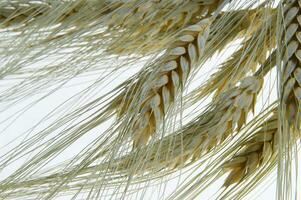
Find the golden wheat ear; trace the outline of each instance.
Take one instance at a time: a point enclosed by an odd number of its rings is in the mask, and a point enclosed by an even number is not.
[[[154,64],[154,66],[159,65],[156,69],[154,73],[150,73],[145,75],[141,75],[142,77],[147,76],[154,80],[147,80],[150,78],[145,78],[145,80],[140,80],[125,94],[120,95],[126,97],[120,101],[125,105],[120,108],[121,117],[127,109],[127,113],[132,112],[130,108],[133,100],[140,102],[138,108],[134,107],[135,113],[138,113],[138,121],[134,120],[134,128],[137,133],[134,133],[135,146],[139,143],[143,145],[147,142],[152,134],[156,132],[162,120],[175,100],[178,92],[185,84],[188,75],[204,57],[207,58],[213,53],[224,48],[226,44],[238,37],[241,30],[251,33],[255,30],[257,30],[244,45],[232,61],[228,66],[232,69],[226,69],[226,72],[239,71],[237,76],[240,77],[247,73],[250,67],[256,68],[257,64],[263,61],[267,53],[274,45],[274,38],[265,37],[273,32],[270,28],[274,27],[271,18],[268,18],[267,22],[260,25],[252,26],[248,29],[241,28],[245,26],[234,25],[237,29],[227,31],[227,24],[221,24],[226,26],[224,31],[211,36],[208,31],[201,37],[202,31],[197,30],[198,24],[189,27],[184,30],[171,48],[167,50],[167,54],[159,58],[159,64]],[[247,16],[239,12],[232,15],[228,13],[229,16],[225,15],[225,19],[221,18],[217,18],[213,23],[212,28],[214,34],[215,29],[219,24],[229,20],[229,24],[239,16],[245,17],[248,22],[261,17],[266,12],[272,16],[273,11],[268,9],[264,10],[252,10]],[[213,51],[204,45],[205,38],[208,38],[208,47],[219,47]],[[234,78],[230,77],[228,80],[235,86]],[[136,98],[137,94],[142,95],[144,99]],[[246,58],[240,58],[241,55],[247,55]],[[258,53],[258,55],[252,55],[253,51]],[[223,77],[217,77],[217,79],[226,79]],[[256,48],[264,50],[259,52]],[[242,50],[247,48],[247,53]],[[237,65],[237,70],[232,68]],[[234,17],[231,20],[226,17]],[[240,63],[241,59],[246,61]],[[258,38],[265,40],[267,41],[258,40]],[[206,52],[206,47],[210,53]],[[156,74],[160,74],[156,79]],[[214,91],[214,87],[209,91]],[[214,85],[210,82],[210,86]]]
[[[4,20],[8,23],[14,20],[26,20],[18,26],[6,27],[1,31],[7,33],[0,37],[1,46],[0,55],[3,70],[1,70],[0,78],[11,76],[16,79],[22,77],[22,84],[17,83],[0,95],[0,102],[9,101],[15,103],[19,100],[24,99],[43,91],[52,86],[58,90],[64,83],[85,73],[93,71],[97,72],[110,71],[112,76],[117,70],[134,64],[140,66],[146,56],[161,53],[168,48],[169,44],[173,43],[177,34],[184,28],[195,23],[212,14],[221,3],[215,0],[202,2],[180,1],[151,1],[138,0],[128,1],[87,1],[83,0],[73,1],[5,1],[2,5]],[[43,62],[39,62],[39,66],[31,69],[31,64],[35,63],[46,57],[50,59],[55,56],[56,63]],[[107,66],[108,61],[119,63],[111,67]],[[109,74],[102,79],[102,83],[109,79]],[[47,3],[47,9],[41,8]],[[117,57],[122,55],[120,63]],[[132,23],[139,19],[139,23]]]

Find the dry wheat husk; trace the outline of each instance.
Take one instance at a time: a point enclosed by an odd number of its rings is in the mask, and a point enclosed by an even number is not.
[[[108,52],[116,54],[127,54],[131,53],[148,54],[164,49],[167,43],[169,42],[168,37],[175,34],[178,30],[194,23],[214,12],[220,4],[219,0],[214,0],[203,2],[185,1],[181,2],[165,1],[146,1],[142,0],[138,1],[86,1],[46,2],[42,1],[9,2],[3,3],[0,10],[0,18],[3,22],[0,25],[4,28],[9,27],[14,25],[25,26],[31,25],[38,30],[44,27],[57,25],[51,30],[55,34],[38,44],[40,45],[55,40],[64,38],[68,38],[81,30],[88,30],[100,25],[107,31],[85,36],[87,40],[99,37],[105,40],[110,40],[115,39],[107,47]],[[50,18],[56,14],[56,18],[52,19]],[[140,23],[136,23],[138,19]]]
[[[166,115],[168,108],[172,103],[177,95],[176,94],[179,89],[185,85],[185,82],[192,67],[193,63],[191,58],[189,58],[189,54],[184,55],[184,52],[183,55],[176,57],[172,60],[167,59],[169,57],[163,59],[169,60],[166,65],[177,70],[177,73],[172,72],[169,76],[167,73],[169,73],[174,69],[165,72],[161,72],[162,76],[159,77],[150,84],[160,85],[155,87],[150,86],[150,89],[144,90],[145,94],[150,90],[159,91],[152,94],[148,94],[144,95],[144,93],[139,92],[138,86],[131,86],[132,90],[128,92],[129,94],[127,99],[134,99],[130,96],[140,95],[145,96],[148,101],[142,100],[140,101],[144,104],[150,104],[149,102],[156,100],[158,105],[156,109],[149,109],[148,112],[144,109],[145,115],[140,115],[141,110],[138,110],[138,120],[143,121],[142,125],[137,124],[142,122],[136,122],[134,129],[136,129],[139,135],[138,138],[134,139],[136,144],[137,140],[141,140],[140,144],[146,144],[151,135],[155,132],[158,127],[158,124],[165,118],[161,116]],[[257,46],[253,44],[259,42],[261,46],[259,47],[264,51],[260,51],[260,55],[255,56],[251,54],[245,61],[240,64],[245,67],[238,68],[247,70],[239,70],[242,72],[239,74],[245,74],[248,69],[252,68],[256,68],[258,64],[262,64],[268,51],[275,45],[274,39],[268,40],[263,42],[255,40],[262,34],[258,24],[258,26],[255,26],[253,30],[258,30],[241,49],[249,48],[249,46]],[[124,100],[125,107],[121,107],[120,113],[122,113],[130,107],[132,101]],[[172,73],[174,74],[174,77],[178,77],[180,83],[177,83],[177,85],[170,85],[167,80],[173,80]],[[190,36],[192,41],[194,36],[188,34],[180,36],[180,40],[189,40]],[[250,19],[255,19],[261,16],[258,12],[254,12],[250,17]],[[240,59],[234,59],[233,63],[228,65],[235,71],[232,64],[240,61]],[[201,57],[199,50],[197,57],[193,59],[198,61]],[[136,85],[143,84],[143,80],[139,80]],[[202,48],[206,47],[199,47],[196,45],[192,49]],[[189,43],[186,42],[187,48],[188,53],[188,49]],[[255,49],[250,48],[249,51],[254,51]],[[151,113],[153,113],[154,119],[152,119]],[[180,49],[175,46],[174,49]],[[267,35],[271,32],[267,31]],[[149,75],[154,77],[157,75]],[[149,129],[149,131],[145,131],[145,129]],[[144,137],[140,137],[140,135],[144,135]],[[155,115],[159,116],[156,119]],[[142,127],[147,125],[149,127]],[[177,74],[182,74],[182,78],[180,75]],[[127,96],[122,94],[121,96]],[[250,64],[251,60],[253,62]],[[224,80],[224,77],[221,78]],[[158,71],[160,72],[160,68]],[[157,112],[153,111],[157,110]],[[241,55],[242,53],[238,54]]]

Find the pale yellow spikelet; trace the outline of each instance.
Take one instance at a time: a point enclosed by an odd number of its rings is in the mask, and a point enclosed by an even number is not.
[[[169,166],[170,169],[181,168],[186,163],[192,163],[199,159],[204,154],[215,148],[225,140],[230,135],[236,131],[239,131],[246,122],[246,118],[248,114],[253,108],[258,93],[262,86],[262,79],[254,76],[250,76],[241,81],[241,85],[231,89],[224,93],[216,103],[213,110],[200,116],[199,119],[190,124],[182,130],[186,134],[181,137],[181,132],[179,135],[167,137],[162,141],[154,145],[154,149],[158,149],[161,145],[163,147],[168,145],[173,140],[174,148],[175,150],[171,152],[167,151],[160,151],[160,159],[155,159],[155,155],[151,156],[147,158],[154,161],[155,163],[148,162],[147,168],[154,168],[164,166]]]

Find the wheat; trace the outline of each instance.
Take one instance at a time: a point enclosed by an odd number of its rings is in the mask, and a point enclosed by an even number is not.
[[[46,157],[48,158],[53,156],[55,153],[60,151],[61,147],[65,148],[78,138],[94,128],[95,127],[100,125],[103,121],[112,116],[116,112],[112,110],[120,109],[120,113],[124,113],[128,109],[121,109],[123,104],[128,105],[125,103],[132,103],[130,102],[126,102],[124,103],[122,99],[129,94],[131,94],[142,95],[134,89],[137,88],[137,84],[135,87],[131,87],[129,91],[123,91],[120,97],[122,98],[117,98],[110,103],[108,108],[99,109],[96,113],[85,121],[78,125],[74,126],[60,134],[60,136],[55,140],[56,145],[55,149],[46,147],[44,151],[40,153],[40,156],[36,156],[36,161],[28,163],[31,168],[38,165],[38,163],[42,163]],[[92,108],[99,106],[99,100],[97,100],[87,104],[76,111],[67,115],[63,118],[58,121],[61,123],[56,123],[51,126],[51,130],[58,129],[63,124],[78,117]],[[227,28],[215,35],[216,37],[210,38],[215,41],[216,40],[221,39],[220,46],[224,46],[223,43],[228,41],[228,37],[234,38],[232,34],[229,36],[226,34],[230,30]],[[146,86],[150,85],[148,80],[146,83],[143,75],[139,78],[140,82],[138,86],[143,82],[142,86]],[[24,151],[24,147],[31,147],[31,142],[21,148],[20,149],[17,154],[26,154],[26,151]],[[216,30],[220,26],[220,22],[221,21],[217,20],[214,25]],[[39,133],[39,135],[43,135],[48,134],[48,128],[44,131]],[[160,65],[158,69],[154,70],[155,76],[160,69]],[[125,86],[122,86],[116,90],[123,90]],[[40,136],[37,135],[35,141],[39,140]],[[131,115],[130,114],[132,110],[127,111],[127,115]],[[108,137],[115,137],[113,133]],[[128,123],[127,118],[123,122]],[[158,65],[151,65],[151,67],[155,67]],[[68,143],[64,140],[68,139]],[[230,13],[229,17],[233,16]],[[31,138],[28,142],[32,141]],[[132,98],[136,100],[138,98]],[[127,82],[132,82],[131,80]],[[99,151],[99,148],[96,149]],[[225,24],[229,24],[225,22]],[[41,156],[46,155],[48,156]],[[132,86],[132,84],[129,85]]]
[[[8,2],[1,2],[0,7],[0,23],[1,27],[5,27],[12,26],[12,25],[24,23],[26,21],[30,18],[32,19],[35,18],[51,8],[50,4],[46,2],[40,1],[42,2],[33,1],[21,2],[23,3],[18,2],[14,2],[14,1],[10,2],[6,1]]]
[[[3,78],[9,75],[31,73],[19,88],[1,94],[1,100],[5,101],[18,100],[39,90],[49,84],[45,77],[59,73],[58,82],[70,74],[68,67],[85,64],[76,74],[89,70],[95,70],[91,65],[107,59],[111,61],[117,57],[128,59],[125,65],[129,68],[132,61],[147,55],[155,56],[155,60],[148,63],[139,73],[110,92],[65,115],[49,126],[23,142],[19,146],[0,158],[0,165],[5,168],[33,152],[34,156],[0,184],[0,198],[17,198],[28,197],[49,199],[57,195],[76,191],[75,198],[81,191],[89,193],[87,198],[98,198],[114,187],[114,197],[122,193],[121,199],[143,187],[129,188],[134,184],[139,184],[167,177],[171,173],[195,165],[203,166],[203,162],[221,154],[234,156],[215,171],[230,172],[224,184],[227,189],[235,183],[239,185],[250,177],[258,175],[263,167],[271,167],[277,154],[277,141],[278,127],[276,114],[271,118],[253,129],[253,134],[241,143],[239,138],[235,147],[225,147],[237,138],[231,135],[240,136],[250,112],[254,112],[257,96],[263,86],[263,79],[267,72],[275,65],[276,55],[274,48],[281,49],[276,43],[277,35],[275,9],[267,8],[274,2],[267,0],[258,9],[234,10],[240,2],[229,0],[224,1],[218,0],[128,0],[91,1],[87,0],[55,1],[40,0],[34,1],[21,0],[0,3],[0,19],[3,33],[8,33],[2,41],[7,50],[1,50],[0,55],[10,62],[3,71]],[[284,68],[282,75],[282,97],[290,124],[298,128],[299,123],[300,91],[298,65],[300,60],[299,49],[299,12],[301,1],[295,1],[286,6],[285,17],[286,34],[282,46],[287,50],[283,57]],[[202,87],[199,96],[193,100],[198,101],[215,93],[214,98],[199,116],[183,127],[174,132],[167,122],[177,121],[178,110],[175,110],[177,104],[186,105],[185,99],[178,100],[188,82],[188,78],[194,76],[203,63],[225,48],[231,42],[240,42],[242,45]],[[110,125],[112,129],[102,135],[97,135],[95,140],[73,159],[45,173],[40,171],[46,164],[91,130],[111,120],[116,120]],[[53,67],[33,70],[25,68],[43,56],[52,54],[66,47],[79,49],[74,56],[67,57],[71,62],[61,67]],[[187,188],[180,199],[198,195],[201,191],[192,181],[193,188]],[[197,181],[206,186],[207,174],[200,172],[206,174]],[[241,5],[244,9],[248,6],[255,5],[259,1],[252,1],[247,5]],[[19,36],[15,43],[14,30]],[[117,191],[125,185],[124,192]],[[225,161],[224,157],[219,157],[219,161]],[[19,64],[26,64],[24,70]],[[267,60],[266,56],[274,51]],[[14,55],[18,55],[15,62]]]
[[[275,20],[276,15],[274,10],[265,10],[261,15],[266,12],[271,12],[271,18],[254,28],[256,30],[253,34],[246,38],[241,47],[233,53],[231,57],[223,63],[221,65],[216,73],[212,74],[210,78],[200,87],[194,91],[194,97],[189,97],[193,99],[192,100],[197,102],[208,95],[215,92],[215,96],[217,96],[222,92],[227,89],[232,87],[247,74],[256,70],[258,66],[263,64],[266,59],[266,55],[269,55],[270,50],[274,48],[276,44],[275,37]],[[253,18],[257,18],[254,15]]]
[[[289,4],[286,4],[285,11],[285,15],[284,22],[285,28],[284,45],[286,48],[283,59],[282,85],[282,100],[284,104],[285,108],[286,116],[290,125],[296,128],[299,128],[300,120],[300,112],[301,86],[301,69],[299,65],[301,57],[300,45],[301,39],[300,35],[301,27],[300,15],[301,11],[300,9],[301,1],[293,1]]]
[[[179,93],[180,88],[184,86],[189,73],[197,63],[204,50],[206,41],[209,34],[210,19],[205,19],[196,24],[185,28],[178,40],[174,43],[163,57],[161,57],[155,72],[151,73],[147,76],[151,78],[151,80],[140,80],[138,83],[142,83],[140,92],[134,92],[134,95],[140,94],[138,95],[144,98],[138,99],[139,105],[135,104],[135,109],[137,109],[139,113],[134,120],[134,130],[133,137],[135,146],[140,146],[146,144],[149,139],[156,131],[159,128],[162,121],[169,108]],[[131,92],[127,92],[128,96],[123,94],[120,96],[126,96],[126,98],[131,100],[124,100],[125,107],[121,107],[120,115],[124,114],[126,110],[131,109],[132,103],[135,98]],[[135,88],[139,86],[133,86],[130,88]]]
[[[98,166],[87,167],[80,170],[77,175],[80,178],[74,178],[68,185],[75,188],[82,186],[78,185],[71,186],[73,181],[77,182],[86,179],[83,177],[90,177],[93,185],[94,175],[96,178],[100,176],[93,173],[106,171],[106,176],[101,179],[104,179],[111,174],[115,174],[112,180],[108,177],[110,184],[118,183],[123,176],[131,171],[137,175],[137,179],[143,179],[146,173],[150,173],[151,177],[156,175],[156,172],[165,169],[166,175],[169,170],[173,170],[195,162],[200,156],[205,154],[222,143],[235,130],[239,131],[245,122],[247,115],[253,108],[257,94],[260,90],[262,83],[260,78],[251,76],[242,80],[240,86],[231,89],[223,94],[213,107],[214,109],[205,113],[197,120],[181,130],[175,135],[170,135],[155,143],[144,147],[128,155],[107,163],[102,164]],[[12,186],[15,188],[22,188],[26,190],[27,187],[32,187],[46,185],[56,180],[58,175],[62,181],[71,176],[75,172],[71,171],[63,174],[56,174],[15,184],[2,185],[2,188],[8,188]],[[47,189],[40,188],[43,190],[37,190],[37,192],[43,191],[47,193]],[[172,143],[173,149],[169,149]]]
[[[162,1],[158,2],[154,1],[143,2],[142,4],[138,4],[138,8],[135,3],[130,3],[108,16],[109,19],[107,23],[108,27],[128,29],[131,31],[127,32],[110,47],[108,51],[119,54],[130,53],[139,49],[139,54],[154,52],[160,49],[164,49],[168,43],[173,42],[170,38],[165,37],[176,32],[189,25],[195,24],[201,19],[215,11],[219,4],[219,0],[211,0],[213,1],[201,2],[196,2],[188,1],[180,2],[175,6],[176,2],[166,2]],[[137,26],[137,19],[141,22]],[[173,8],[178,5],[178,10]],[[127,44],[124,45],[125,39]],[[112,32],[111,28],[108,32]]]
[[[224,185],[226,188],[233,184],[240,182],[253,174],[265,165],[269,163],[271,158],[277,156],[277,149],[278,119],[278,113],[274,110],[273,116],[269,119],[261,124],[257,127],[255,133],[246,141],[239,148],[240,151],[228,161],[225,162],[223,166],[224,170],[230,173],[226,179]]]
[[[146,144],[152,134],[155,133],[168,109],[168,108],[172,103],[180,86],[183,86],[188,76],[188,74],[192,67],[193,61],[200,58],[191,58],[189,54],[189,48],[191,48],[191,52],[196,51],[195,49],[204,47],[197,46],[195,36],[189,34],[196,34],[194,33],[188,33],[188,34],[180,36],[179,40],[187,46],[183,47],[174,46],[170,53],[175,54],[181,54],[180,56],[172,55],[177,57],[172,59],[167,57],[168,63],[164,64],[165,66],[158,70],[163,75],[158,78],[152,82],[148,81],[156,86],[143,90],[145,92],[139,94],[146,97],[147,100],[141,100],[141,104],[139,112],[138,119],[135,123],[136,132],[134,138],[135,143],[142,144]],[[273,42],[268,40],[264,42],[258,41],[264,50],[260,55],[253,56],[250,52],[249,57],[246,61],[241,63],[245,68],[242,67],[238,69],[248,69],[250,68],[249,64],[250,60],[255,59],[259,63],[261,63],[270,47],[274,45]],[[256,45],[253,44],[262,32],[258,31],[243,48]],[[126,106],[122,107],[120,113],[123,114],[127,110],[131,103],[127,101],[124,102]],[[251,19],[258,17],[258,11],[247,16]],[[152,103],[156,108],[146,109],[142,107],[151,105]],[[132,95],[137,93],[137,91],[127,92]],[[159,92],[148,94],[150,90]],[[169,68],[172,69],[167,71],[162,68]],[[149,77],[154,77],[157,75],[150,74]],[[196,56],[200,57],[200,50]],[[240,59],[235,59],[236,63],[240,61]],[[125,97],[128,99],[134,99],[131,97]],[[252,52],[255,49],[251,49],[248,51]],[[195,43],[193,47],[190,43]],[[141,114],[142,109],[145,114]],[[228,65],[233,68],[234,65]],[[133,86],[132,88],[137,88],[137,86]],[[126,96],[124,93],[120,96]],[[142,80],[137,83],[141,84]],[[230,36],[232,39],[235,38]]]
[[[116,39],[108,46],[107,51],[112,53],[123,54],[135,53],[144,54],[164,49],[169,40],[167,37],[188,25],[194,24],[201,19],[215,11],[220,4],[219,0],[210,0],[212,1],[201,2],[185,1],[181,2],[167,1],[142,1],[138,3],[135,1],[129,1],[125,2],[121,1],[70,1],[63,2],[25,1],[24,3],[18,2],[4,2],[0,12],[1,26],[5,28],[15,24],[20,25],[28,25],[29,21],[33,25],[37,26],[38,29],[52,25],[60,25],[51,31],[67,31],[62,34],[53,36],[42,43],[67,37],[80,30],[92,28],[96,24],[100,24],[107,29],[105,33],[99,34],[104,40],[114,38]],[[53,15],[57,17],[51,20]],[[72,31],[67,29],[72,27]],[[140,23],[136,23],[138,19]],[[109,33],[110,37],[106,37]],[[178,8],[174,9],[176,5]],[[92,10],[97,12],[90,12]]]

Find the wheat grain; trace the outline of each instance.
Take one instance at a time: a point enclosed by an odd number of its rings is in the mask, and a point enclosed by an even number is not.
[[[255,104],[257,95],[260,90],[262,86],[262,79],[258,77],[250,76],[245,78],[241,81],[240,86],[230,89],[220,95],[217,106],[213,111],[213,117],[205,127],[205,131],[199,135],[198,139],[190,141],[194,147],[193,154],[193,160],[199,159],[201,155],[207,152],[216,147],[221,143],[231,134],[236,131],[239,131],[246,121],[246,118],[249,112],[254,109]]]
[[[262,79],[258,77],[250,76],[242,79],[240,86],[230,89],[222,94],[218,100],[211,106],[211,110],[204,113],[196,120],[193,123],[189,124],[176,135],[171,135],[154,144],[151,144],[151,149],[147,149],[148,154],[144,157],[142,156],[145,151],[141,150],[142,154],[138,160],[146,164],[145,168],[136,169],[144,171],[157,166],[159,168],[168,166],[173,169],[183,164],[188,160],[194,161],[200,158],[201,155],[206,153],[219,144],[235,131],[239,131],[244,124],[247,116],[250,111],[253,110],[256,101],[256,97],[262,86]],[[129,157],[124,160],[122,158],[118,168],[120,170],[125,170],[134,164],[132,159],[137,159]],[[173,142],[173,152],[169,148],[170,142]],[[157,151],[158,149],[162,149],[158,158]],[[183,144],[184,148],[180,148]]]

